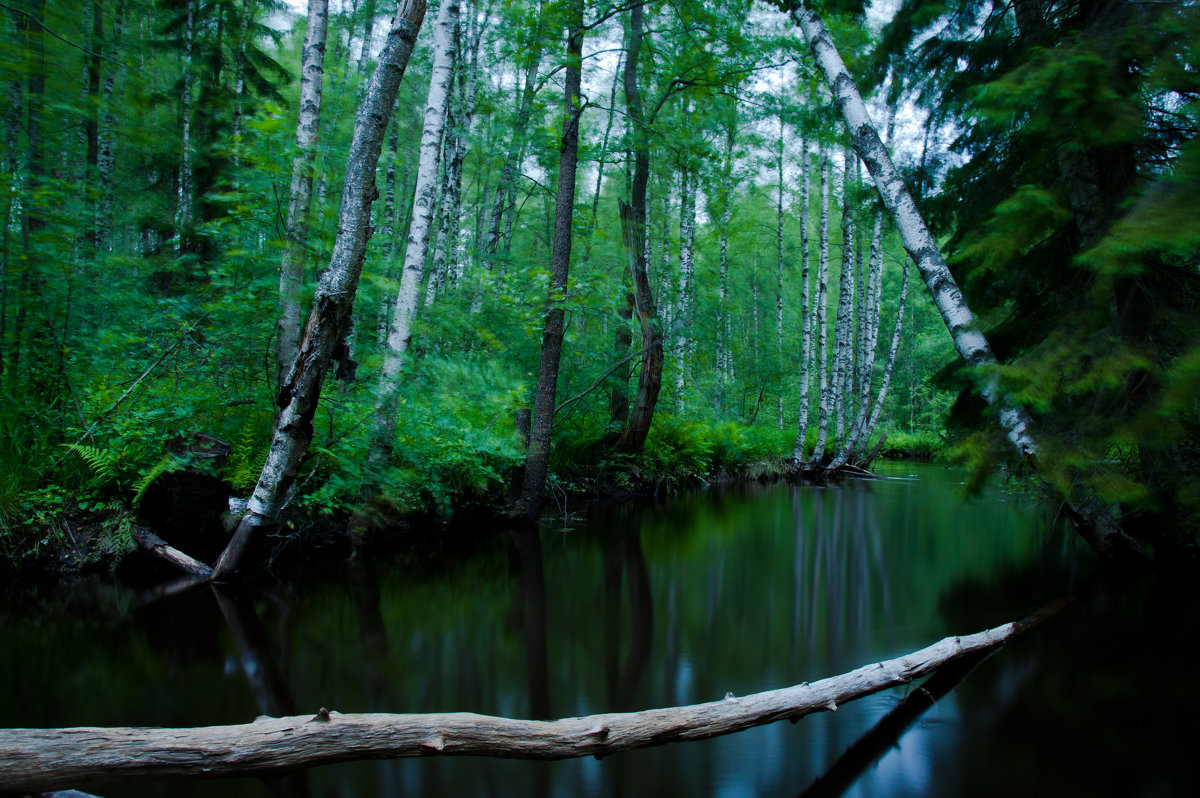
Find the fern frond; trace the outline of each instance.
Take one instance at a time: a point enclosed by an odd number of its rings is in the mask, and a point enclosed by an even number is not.
[[[84,444],[67,445],[69,450],[74,452],[80,456],[90,469],[98,485],[102,486],[116,478],[118,466],[122,457],[123,453]]]
[[[134,486],[135,491],[132,500],[132,506],[135,510],[139,505],[145,493],[153,482],[162,475],[179,471],[185,467],[184,461],[176,455],[168,453],[163,456],[151,469],[141,476]]]

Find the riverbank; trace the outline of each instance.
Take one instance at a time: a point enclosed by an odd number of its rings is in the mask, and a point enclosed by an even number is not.
[[[134,571],[154,567],[137,545],[137,529],[149,529],[179,550],[211,564],[221,552],[232,525],[227,500],[247,489],[243,459],[235,448],[233,457],[168,469],[140,481],[135,495],[83,485],[72,494],[66,486],[51,486],[26,493],[4,517],[0,537],[0,570],[65,575],[90,572]],[[296,498],[289,521],[260,543],[259,561],[268,563],[305,558],[345,559],[357,549],[408,545],[414,539],[438,536],[450,529],[514,523],[506,514],[522,467],[518,458],[480,451],[468,457],[457,448],[439,461],[427,461],[424,470],[391,468],[387,488],[377,492],[371,502],[363,505],[358,487],[366,477],[361,468],[317,461],[302,483],[310,487]],[[790,431],[728,424],[706,427],[665,418],[653,431],[640,455],[615,454],[601,435],[566,437],[558,448],[542,514],[569,519],[581,504],[662,499],[716,484],[772,481],[784,478],[789,471]],[[938,455],[942,441],[932,434],[892,433],[880,451],[888,459],[928,460]]]

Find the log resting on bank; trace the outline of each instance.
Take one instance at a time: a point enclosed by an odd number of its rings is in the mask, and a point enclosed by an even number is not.
[[[841,704],[918,679],[959,658],[992,649],[1044,618],[1045,611],[1028,619],[967,636],[946,638],[920,651],[811,683],[695,705],[546,721],[520,720],[466,713],[430,714],[344,714],[322,710],[313,716],[261,717],[249,724],[194,728],[81,728],[0,730],[0,792],[34,792],[120,781],[261,775],[339,761],[443,755],[466,755],[545,760],[588,756],[603,757],[623,750],[724,735],[784,719],[796,720],[814,712],[837,709]]]

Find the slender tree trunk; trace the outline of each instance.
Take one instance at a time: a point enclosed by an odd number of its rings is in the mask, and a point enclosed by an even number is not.
[[[374,177],[391,111],[425,13],[425,0],[401,0],[358,115],[348,157],[337,235],[329,267],[321,277],[301,346],[276,402],[281,406],[267,460],[247,508],[233,536],[215,566],[212,579],[220,582],[238,571],[252,536],[259,529],[276,524],[288,501],[299,467],[314,435],[313,423],[324,377],[349,328],[355,295],[365,258],[366,247],[371,231],[371,205],[378,196]]]
[[[183,249],[184,238],[189,236],[193,220],[194,204],[192,124],[193,58],[195,32],[195,0],[187,0],[184,36],[184,54],[181,99],[181,149],[178,184],[178,192],[176,216],[175,245],[177,253]]]
[[[99,185],[99,195],[95,224],[97,249],[110,252],[113,248],[113,219],[116,128],[117,123],[113,99],[116,88],[118,67],[109,67],[103,83],[103,124],[98,132],[97,151],[97,169]],[[124,33],[124,0],[118,0],[113,19],[112,40],[115,45],[106,49],[110,55],[116,52],[115,43],[122,41]]]
[[[630,202],[621,206],[622,227],[634,285],[635,310],[642,333],[642,357],[638,389],[628,422],[617,443],[618,451],[630,453],[641,452],[652,422],[661,383],[663,363],[663,345],[661,329],[650,283],[646,260],[647,212],[647,189],[649,173],[649,139],[637,77],[638,65],[643,35],[643,6],[637,5],[630,10],[630,37],[624,72],[624,86],[634,145],[634,169]]]
[[[719,228],[719,328],[722,332],[718,337],[717,361],[718,365],[718,378],[722,384],[731,384],[734,379],[734,366],[731,346],[732,338],[732,330],[728,302],[728,271],[729,227],[732,220],[733,204],[733,186],[732,182],[733,162],[733,153],[737,116],[735,108],[732,118],[726,130],[726,137],[721,191],[723,205]]]
[[[841,450],[827,468],[832,471],[841,467],[862,448],[869,442],[887,396],[901,337],[908,286],[909,263],[906,259],[904,266],[896,319],[891,343],[878,394],[872,406],[868,396],[864,395],[851,438],[843,445]]]
[[[834,350],[833,381],[833,398],[836,421],[835,434],[838,442],[844,442],[846,417],[850,411],[846,401],[848,384],[851,380],[853,352],[853,310],[855,290],[854,263],[854,224],[853,189],[851,180],[852,166],[855,160],[853,153],[847,150],[844,155],[842,212],[841,216],[842,250]]]
[[[779,119],[779,135],[777,159],[777,205],[776,252],[776,360],[781,376],[783,371],[784,309],[784,237],[783,232],[784,210],[784,125],[782,114]],[[777,410],[776,419],[778,428],[782,429],[784,425],[783,382],[779,380],[780,389],[777,398]]]
[[[800,241],[801,279],[800,309],[802,330],[800,360],[800,392],[797,435],[793,451],[793,460],[797,463],[803,463],[809,417],[810,364],[812,359],[812,316],[809,297],[810,293],[808,219],[810,186],[810,161],[806,142],[801,140],[801,183],[800,216],[801,237]]]
[[[996,409],[996,417],[1020,457],[1034,459],[1039,448],[1031,433],[1028,412],[1001,393],[995,370],[977,368],[998,362],[938,249],[904,183],[881,140],[857,89],[819,15],[794,0],[785,3],[808,43],[847,126],[855,149],[866,165],[911,257],[915,262],[961,358],[974,369],[982,398]],[[1110,508],[1084,490],[1077,495],[1064,497],[1070,512],[1078,521],[1077,528],[1102,559],[1117,563],[1144,562],[1148,557],[1138,542],[1122,531]]]
[[[313,186],[313,166],[319,134],[324,58],[326,45],[328,0],[308,0],[307,27],[302,54],[300,104],[296,135],[297,151],[293,159],[290,195],[286,230],[287,240],[281,263],[279,288],[280,314],[277,326],[276,386],[281,386],[295,360],[300,344],[300,302],[307,256],[310,212]]]
[[[564,112],[549,283],[538,382],[535,395],[524,483],[520,501],[523,515],[535,521],[543,499],[548,471],[557,385],[565,326],[564,302],[571,254],[581,105],[582,53],[584,33],[583,0],[572,0],[565,58]]]
[[[809,463],[809,468],[816,468],[824,456],[832,405],[832,396],[829,384],[827,325],[829,238],[829,199],[830,161],[827,153],[821,153],[821,206],[819,226],[819,248],[815,315],[814,320],[818,339],[815,365],[819,376],[818,434]]]
[[[460,89],[466,66],[463,56],[461,21],[454,26],[452,51],[454,55],[451,66],[450,89],[448,93],[442,149],[442,179],[437,192],[437,230],[434,239],[424,300],[425,307],[432,305],[437,296],[446,289],[448,253],[452,245],[452,223],[456,228],[461,202],[460,191],[463,159],[466,152],[465,132],[462,126],[465,104]]]
[[[530,34],[528,59],[523,78],[523,86],[518,101],[515,119],[499,182],[495,192],[483,250],[486,257],[493,257],[500,247],[505,216],[509,216],[508,225],[515,206],[516,180],[520,164],[520,158],[525,146],[528,127],[532,114],[542,50],[541,34],[543,10],[540,3],[535,13],[537,21]]]
[[[696,191],[697,177],[694,165],[685,162],[681,176],[681,202],[679,260],[680,270],[678,284],[677,309],[674,324],[677,334],[676,358],[678,362],[677,383],[678,408],[681,413],[684,409],[684,394],[686,385],[690,377],[690,362],[693,350],[692,323],[694,297],[695,242],[696,220]]]
[[[598,155],[597,173],[590,215],[588,219],[583,238],[585,250],[584,257],[584,262],[590,262],[595,228],[597,224],[599,205],[603,183],[604,173],[609,153],[609,145],[615,114],[615,107],[617,91],[622,82],[624,53],[622,53],[615,72],[609,99],[607,120]]]
[[[391,456],[399,396],[399,375],[412,335],[412,324],[423,279],[431,232],[442,136],[445,120],[459,11],[458,0],[443,0],[435,25],[434,58],[424,115],[424,125],[420,145],[420,157],[414,194],[412,219],[410,223],[400,286],[393,306],[388,338],[380,373],[380,389],[374,416],[370,460],[374,463],[386,463]]]

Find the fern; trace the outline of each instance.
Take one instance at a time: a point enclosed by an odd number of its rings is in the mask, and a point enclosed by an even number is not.
[[[69,450],[74,452],[80,456],[88,466],[98,486],[103,486],[118,478],[118,469],[124,452],[109,450],[83,444],[68,445]]]
[[[134,486],[134,494],[132,500],[132,507],[136,509],[150,486],[157,478],[165,474],[177,472],[185,467],[184,461],[176,455],[170,453],[166,454],[138,479]]]

